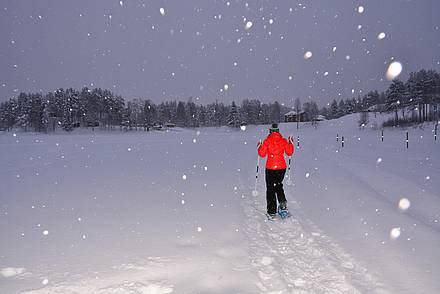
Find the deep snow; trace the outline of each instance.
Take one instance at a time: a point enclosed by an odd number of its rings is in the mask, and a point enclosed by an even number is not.
[[[245,131],[225,128],[205,128],[194,130],[173,129],[168,132],[83,132],[71,134],[0,134],[1,195],[0,200],[0,293],[316,293],[435,293],[440,291],[440,251],[439,141],[433,141],[432,125],[408,129],[410,136],[409,149],[405,144],[405,129],[386,129],[383,143],[380,139],[380,131],[369,126],[361,131],[357,126],[358,115],[350,115],[337,120],[321,122],[317,129],[303,123],[298,132],[295,124],[280,124],[282,135],[300,136],[300,147],[296,149],[292,161],[292,185],[284,184],[293,218],[267,223],[265,217],[264,160],[260,161],[258,196],[253,196],[257,158],[256,142],[267,135],[267,126],[248,126]],[[399,210],[398,202],[407,197],[411,205],[407,211]],[[400,228],[400,235],[396,240],[389,237],[392,228]],[[345,148],[336,140],[336,133],[345,138]]]

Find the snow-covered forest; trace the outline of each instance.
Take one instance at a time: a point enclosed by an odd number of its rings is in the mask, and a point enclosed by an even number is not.
[[[221,102],[217,102],[206,105],[198,105],[191,98],[187,101],[173,101],[163,102],[158,105],[153,103],[149,100],[138,99],[126,102],[123,98],[107,90],[85,88],[80,91],[72,89],[60,89],[45,95],[37,93],[30,94],[22,93],[18,96],[0,104],[0,129],[10,129],[15,127],[25,130],[30,130],[42,132],[54,131],[58,126],[69,132],[75,127],[99,126],[112,127],[116,126],[135,127],[150,127],[156,124],[174,123],[181,127],[228,126],[238,127],[243,124],[265,124],[283,121],[283,115],[292,109],[305,112],[311,122],[319,114],[329,119],[341,117],[348,114],[366,111],[379,112],[395,112],[395,118],[386,122],[384,126],[403,125],[428,121],[435,121],[439,119],[440,91],[440,75],[432,70],[422,70],[411,74],[409,78],[405,83],[395,78],[385,92],[371,91],[361,97],[337,101],[335,100],[320,109],[315,101],[305,102],[302,106],[299,99],[292,105],[282,105],[276,101],[272,103],[262,103],[258,100],[243,100],[238,107],[234,101],[231,105],[225,105]]]

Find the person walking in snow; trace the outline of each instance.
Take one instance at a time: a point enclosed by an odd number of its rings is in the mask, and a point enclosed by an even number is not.
[[[287,211],[287,202],[283,187],[283,181],[286,170],[286,164],[284,154],[285,153],[290,157],[294,151],[294,144],[293,139],[289,136],[287,141],[279,132],[278,124],[275,123],[270,126],[270,133],[266,139],[263,142],[259,141],[257,146],[258,148],[258,155],[263,158],[267,156],[265,175],[266,185],[267,215],[269,219],[273,219],[277,212],[277,199],[279,204],[279,208],[278,211],[282,210]]]

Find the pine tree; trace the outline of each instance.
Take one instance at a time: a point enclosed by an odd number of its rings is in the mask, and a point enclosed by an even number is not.
[[[394,111],[395,113],[395,123],[397,126],[398,122],[398,110],[400,106],[400,101],[402,98],[405,90],[405,86],[401,80],[397,79],[393,79],[392,83],[387,91],[386,96],[386,110],[389,112]]]
[[[270,121],[273,123],[278,123],[280,122],[281,114],[281,108],[280,104],[276,101],[272,104],[270,104]]]
[[[150,125],[151,127],[155,118],[155,108],[151,101],[150,100],[146,100],[148,101],[145,101],[143,110],[144,114],[144,120],[149,130]]]
[[[377,90],[373,91],[368,92],[366,96],[364,96],[363,101],[363,109],[365,110],[374,105],[380,104],[379,103],[379,94]]]
[[[18,105],[16,100],[15,99],[11,99],[8,101],[4,102],[0,104],[0,126],[7,129],[7,131],[11,131],[10,130],[14,125],[17,121]]]
[[[36,132],[39,132],[45,130],[44,113],[44,109],[45,107],[43,103],[41,94],[31,94],[29,97],[30,108],[29,111],[29,124],[33,127]]]
[[[79,123],[77,120],[78,115],[79,103],[79,97],[78,92],[72,89],[68,89],[65,91],[65,95],[63,107],[63,116],[61,124],[63,129],[67,131],[72,131],[75,125],[75,123]]]
[[[199,123],[197,120],[196,113],[197,115],[196,109],[197,111],[195,103],[191,100],[193,99],[191,97],[186,104],[185,111],[186,117],[187,123],[186,121],[186,126],[192,127],[196,127],[200,124]]]
[[[227,125],[231,127],[239,127],[241,122],[240,119],[237,107],[234,101],[233,101],[231,106],[229,115],[227,121]]]
[[[27,131],[27,129],[30,125],[29,116],[30,110],[31,108],[29,96],[25,93],[20,93],[17,99],[18,106],[17,107],[18,112],[17,115],[17,126]]]
[[[341,117],[347,114],[348,113],[346,107],[344,100],[340,100],[339,104],[338,105],[338,109],[337,114],[338,112],[338,117]]]
[[[339,114],[338,105],[336,100],[334,99],[331,104],[330,107],[329,113],[330,117],[328,118],[332,119],[337,118]]]
[[[317,118],[319,114],[319,109],[317,103],[313,101],[311,101],[310,106],[310,116],[312,123],[313,126],[317,127],[319,122],[318,122]]]
[[[186,125],[186,118],[185,103],[181,101],[179,101],[177,105],[176,120],[176,124],[181,127],[185,127]]]
[[[309,102],[305,102],[304,104],[303,102],[302,109],[305,113],[306,118],[304,119],[307,121],[312,120],[311,113],[311,103]]]

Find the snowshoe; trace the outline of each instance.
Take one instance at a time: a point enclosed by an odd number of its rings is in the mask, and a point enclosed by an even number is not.
[[[281,219],[284,219],[290,217],[290,214],[287,208],[287,206],[286,202],[281,202],[283,203],[280,203],[278,210],[278,214],[280,215]]]
[[[274,221],[276,217],[276,214],[272,214],[266,213],[266,218],[267,216],[268,221]]]

